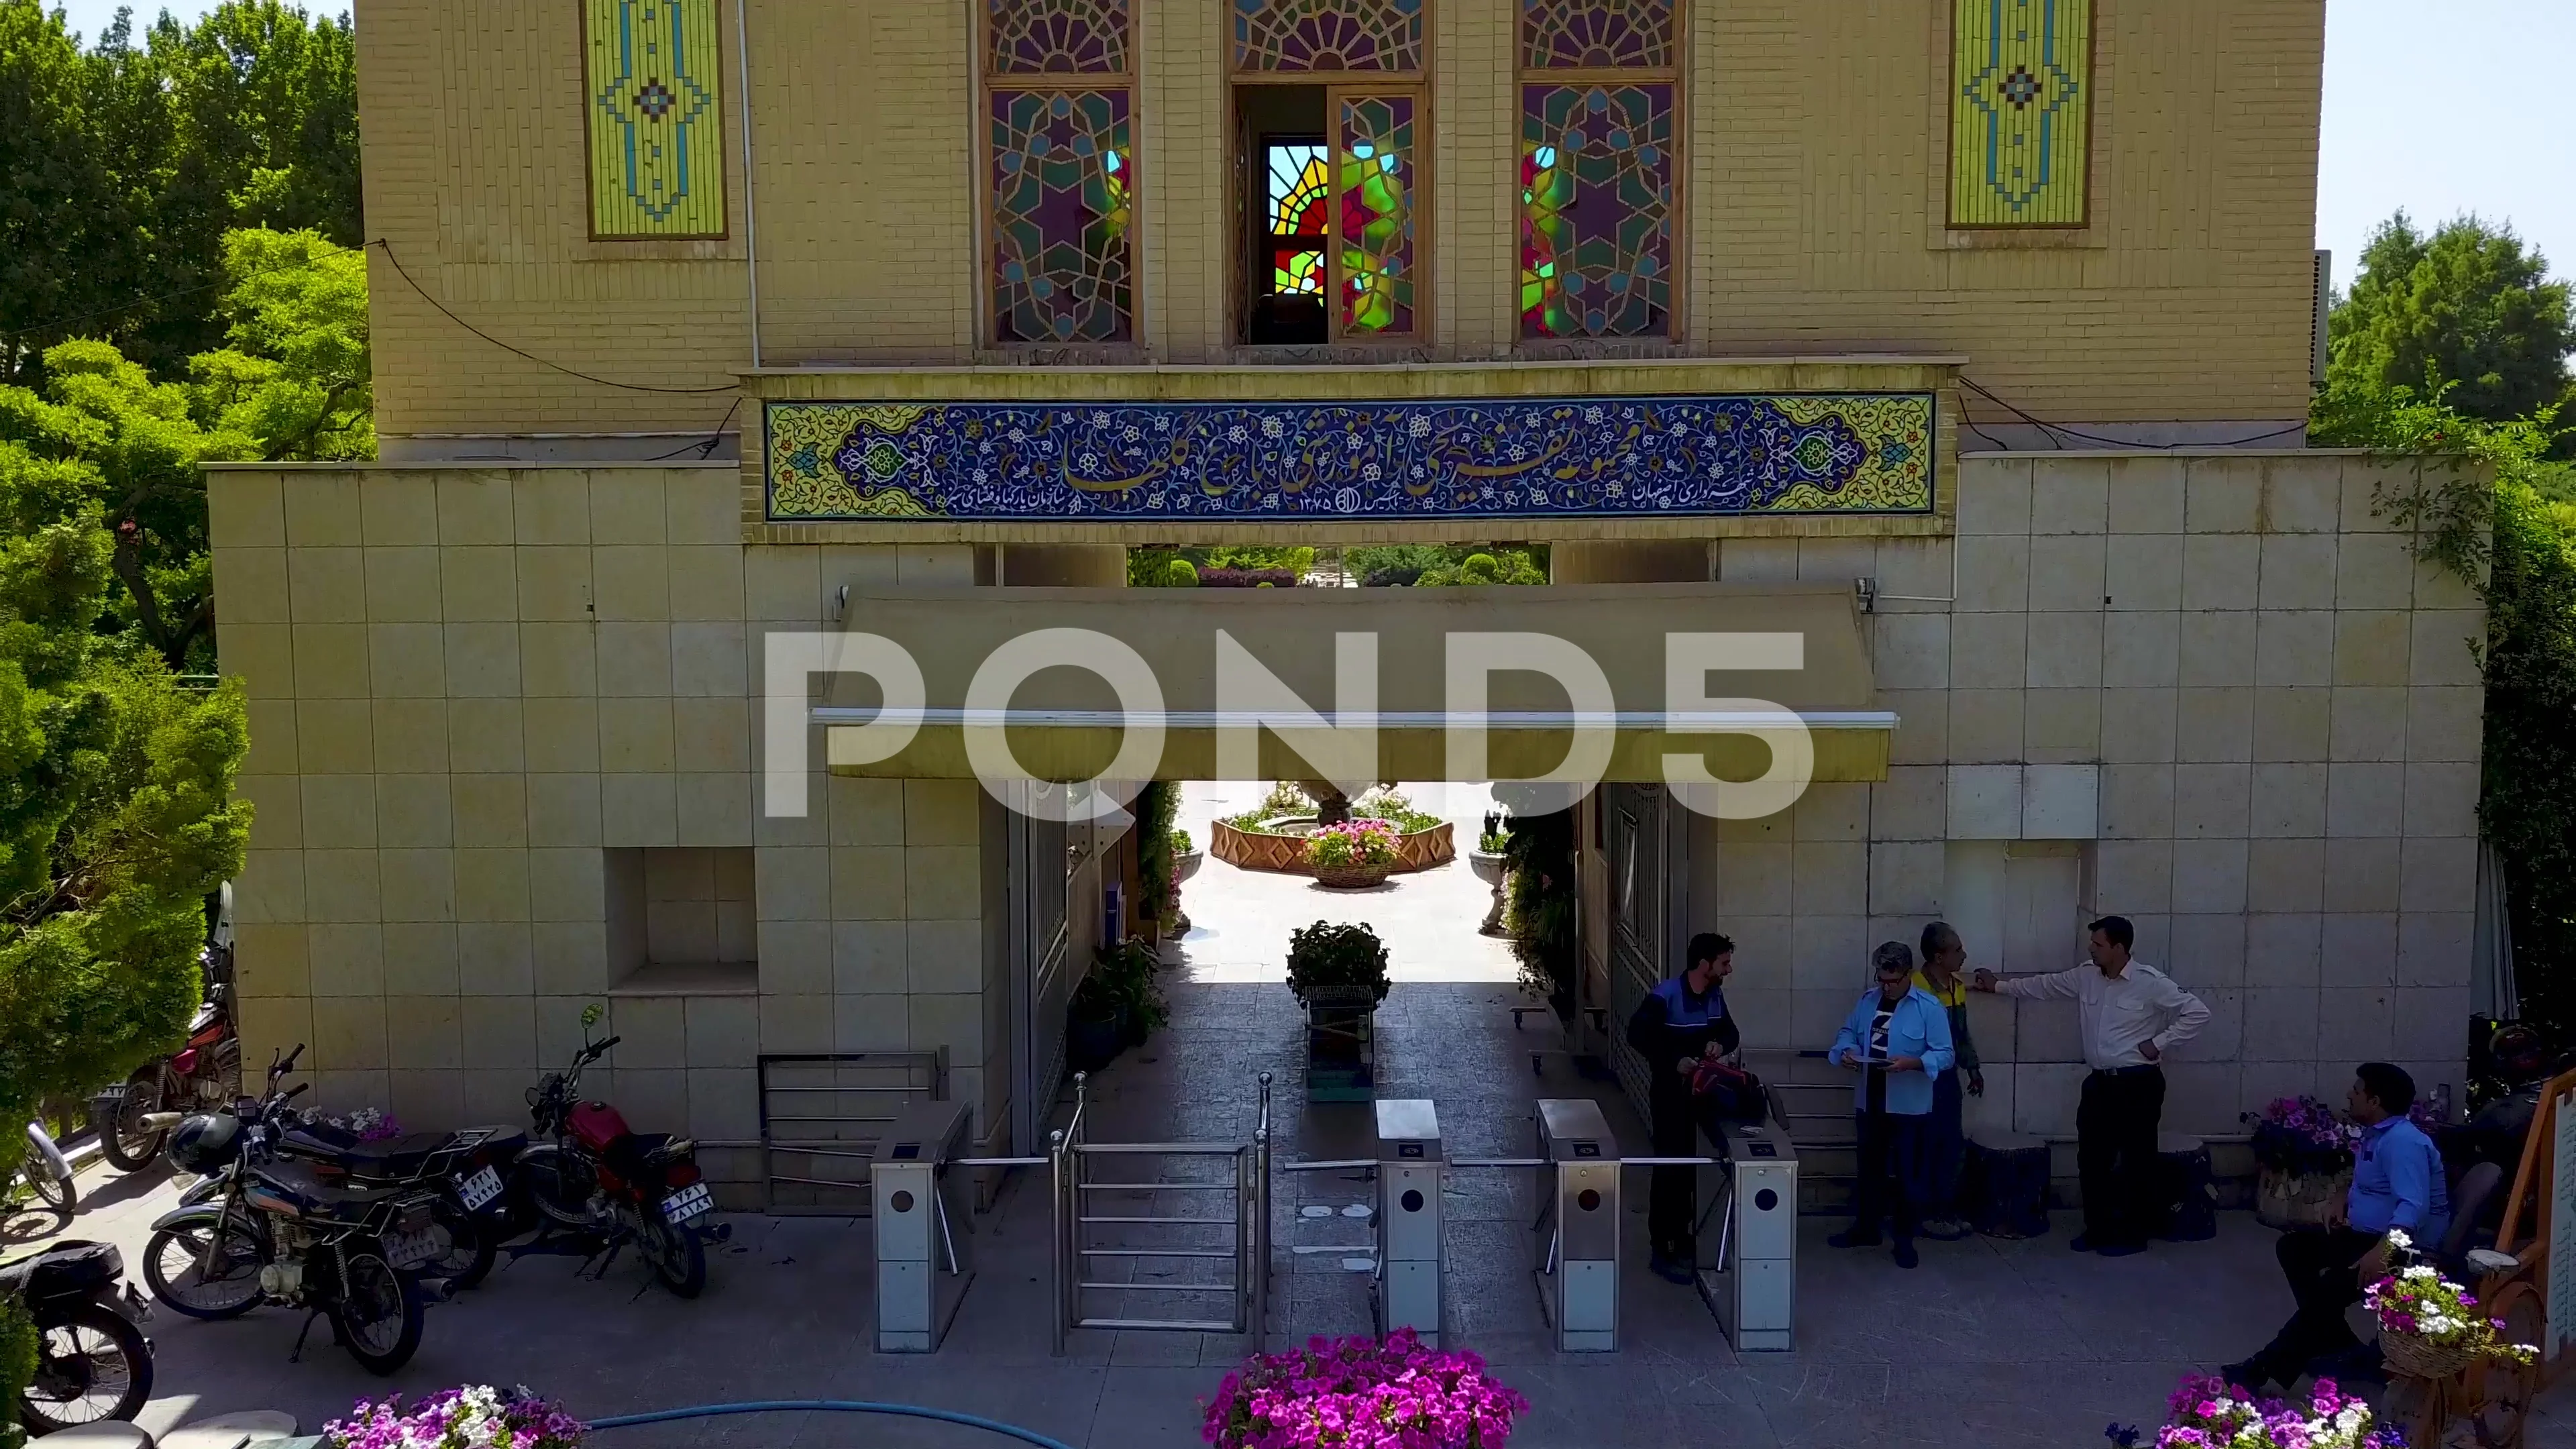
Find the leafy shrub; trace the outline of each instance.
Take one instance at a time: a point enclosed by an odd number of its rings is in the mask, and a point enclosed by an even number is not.
[[[1301,1004],[1311,1004],[1320,995],[1367,992],[1372,1002],[1382,1001],[1391,989],[1386,948],[1368,925],[1340,924],[1321,921],[1292,933],[1287,960],[1287,983]]]
[[[1292,588],[1298,585],[1298,576],[1293,570],[1210,567],[1198,571],[1198,581],[1201,587],[1223,587],[1246,588],[1266,586]]]
[[[1163,582],[1165,587],[1197,587],[1201,583],[1197,567],[1189,559],[1176,557],[1169,560],[1164,569]]]
[[[1158,977],[1163,963],[1151,946],[1133,937],[1101,952],[1085,985],[1097,980],[1101,994],[1131,1021],[1147,1031],[1160,1029],[1169,1022],[1168,1005],[1160,990]]]
[[[1223,818],[1223,822],[1236,829],[1248,831],[1257,830],[1263,822],[1283,817],[1312,814],[1316,803],[1296,781],[1274,781],[1261,802],[1248,810]]]

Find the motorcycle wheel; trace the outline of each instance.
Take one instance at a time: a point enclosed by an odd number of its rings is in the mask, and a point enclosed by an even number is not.
[[[393,1267],[378,1248],[371,1246],[346,1248],[342,1260],[343,1290],[329,1310],[342,1343],[361,1366],[380,1377],[396,1372],[416,1354],[423,1333],[425,1311],[414,1282]]]
[[[513,1167],[512,1185],[538,1217],[570,1229],[596,1227],[589,1206],[596,1180],[587,1165],[552,1147],[532,1148],[519,1157]]]
[[[121,1172],[134,1173],[148,1166],[162,1151],[167,1133],[144,1128],[140,1119],[146,1114],[162,1110],[162,1090],[157,1070],[147,1069],[128,1080],[118,1098],[112,1117],[101,1122],[94,1111],[90,1120],[105,1158]]]
[[[418,1269],[423,1276],[443,1278],[455,1289],[471,1289],[487,1279],[495,1264],[501,1230],[497,1224],[488,1224],[467,1212],[461,1202],[443,1194],[433,1214],[434,1227],[449,1236],[449,1251]]]
[[[107,1420],[131,1421],[147,1402],[154,1380],[149,1343],[139,1328],[113,1309],[94,1302],[78,1306],[65,1321],[41,1330],[35,1374],[21,1393],[20,1419],[33,1436]]]
[[[50,1164],[31,1151],[24,1167],[24,1173],[35,1196],[58,1215],[68,1217],[74,1212],[78,1197],[77,1187],[69,1176],[56,1177],[52,1172]]]
[[[703,1246],[696,1233],[668,1222],[655,1213],[648,1218],[638,1236],[639,1250],[653,1268],[656,1276],[677,1298],[694,1299],[702,1294],[707,1277]]]
[[[210,1230],[203,1226],[164,1229],[153,1234],[144,1251],[142,1273],[155,1298],[182,1315],[205,1320],[237,1318],[259,1304],[263,1295],[258,1276],[266,1256],[257,1238],[241,1225],[228,1219],[222,1226],[223,1241],[218,1255],[219,1275],[210,1279],[200,1274]]]

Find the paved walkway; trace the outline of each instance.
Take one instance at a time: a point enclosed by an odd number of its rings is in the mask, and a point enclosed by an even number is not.
[[[1906,1449],[2084,1449],[2113,1421],[2154,1425],[2176,1377],[2252,1349],[2289,1310],[2264,1230],[2243,1213],[2222,1214],[2219,1238],[2111,1262],[2067,1252],[2063,1234],[2025,1242],[1925,1243],[1920,1270],[1900,1273],[1883,1254],[1825,1247],[1833,1222],[1809,1219],[1802,1235],[1796,1353],[1736,1356],[1694,1293],[1657,1281],[1642,1268],[1643,1173],[1630,1180],[1622,1352],[1561,1356],[1550,1348],[1527,1271],[1528,1184],[1502,1172],[1457,1170],[1446,1198],[1453,1340],[1485,1354],[1534,1404],[1515,1449],[1902,1447]],[[734,1245],[713,1255],[706,1297],[679,1303],[623,1262],[602,1282],[575,1280],[569,1259],[527,1258],[431,1314],[422,1353],[390,1382],[365,1375],[318,1330],[302,1364],[286,1362],[299,1323],[275,1308],[227,1324],[156,1318],[158,1394],[143,1419],[149,1430],[244,1406],[287,1408],[315,1426],[359,1396],[472,1382],[529,1383],[586,1417],[713,1401],[827,1397],[905,1401],[994,1416],[1090,1449],[1176,1449],[1197,1442],[1200,1401],[1250,1345],[1223,1333],[1077,1333],[1067,1357],[1050,1354],[1044,1181],[1023,1173],[969,1238],[977,1276],[942,1353],[924,1358],[873,1354],[867,1225],[850,1219],[738,1217]],[[1363,900],[1224,888],[1228,875],[1202,873],[1187,901],[1200,924],[1170,982],[1175,1024],[1091,1083],[1093,1141],[1243,1140],[1257,1116],[1256,1072],[1270,1070],[1282,1161],[1354,1156],[1366,1133],[1365,1107],[1302,1103],[1300,1015],[1277,974],[1278,920],[1355,911],[1397,941],[1400,983],[1380,1014],[1381,1095],[1434,1097],[1453,1155],[1523,1155],[1531,1103],[1541,1096],[1599,1096],[1630,1149],[1643,1148],[1637,1122],[1613,1089],[1582,1079],[1562,1055],[1529,1056],[1555,1035],[1540,1019],[1512,1026],[1519,991],[1476,961],[1473,935],[1432,929],[1482,897],[1433,872]],[[1280,1173],[1274,1200],[1273,1341],[1367,1329],[1367,1183],[1354,1173]],[[839,1416],[790,1415],[706,1421],[601,1434],[602,1446],[979,1446],[999,1442],[951,1426]],[[130,1266],[175,1190],[159,1172],[123,1180],[92,1169],[74,1231],[125,1245]],[[2562,1389],[2533,1449],[2576,1447],[2576,1398]],[[10,1249],[59,1225],[25,1217],[6,1227]],[[1129,1198],[1168,1212],[1182,1192]],[[1192,1283],[1185,1263],[1152,1282]]]

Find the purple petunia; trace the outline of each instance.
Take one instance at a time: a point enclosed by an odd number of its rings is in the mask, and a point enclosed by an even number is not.
[[[1515,1419],[1530,1407],[1521,1395],[1487,1376],[1483,1358],[1470,1352],[1430,1350],[1408,1329],[1381,1340],[1358,1337],[1310,1340],[1305,1349],[1255,1357],[1225,1377],[1207,1408],[1201,1437],[1217,1449],[1502,1449]]]

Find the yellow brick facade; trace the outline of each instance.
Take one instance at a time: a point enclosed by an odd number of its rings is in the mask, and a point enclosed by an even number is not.
[[[1795,0],[1703,0],[1686,6],[1682,350],[1703,355],[1901,351],[1964,354],[1967,375],[2044,418],[2101,422],[2296,420],[2306,405],[2322,0],[2181,0],[2096,4],[2089,225],[2035,236],[1946,228],[1951,0],[1816,5]],[[979,344],[978,122],[970,6],[749,0],[724,8],[729,235],[708,241],[592,241],[588,216],[579,21],[569,10],[477,0],[382,0],[360,37],[368,215],[392,252],[371,257],[382,430],[394,446],[413,435],[674,432],[715,426],[732,396],[610,389],[515,357],[442,318],[392,267],[478,327],[563,367],[653,388],[722,388],[751,361],[746,262],[756,225],[763,360],[771,365],[1000,362]],[[1234,361],[1228,338],[1228,81],[1220,0],[1139,0],[1140,362]],[[1518,356],[1513,0],[1431,0],[1429,342],[1395,358],[1475,361]],[[747,71],[754,171],[743,177],[737,94]]]

